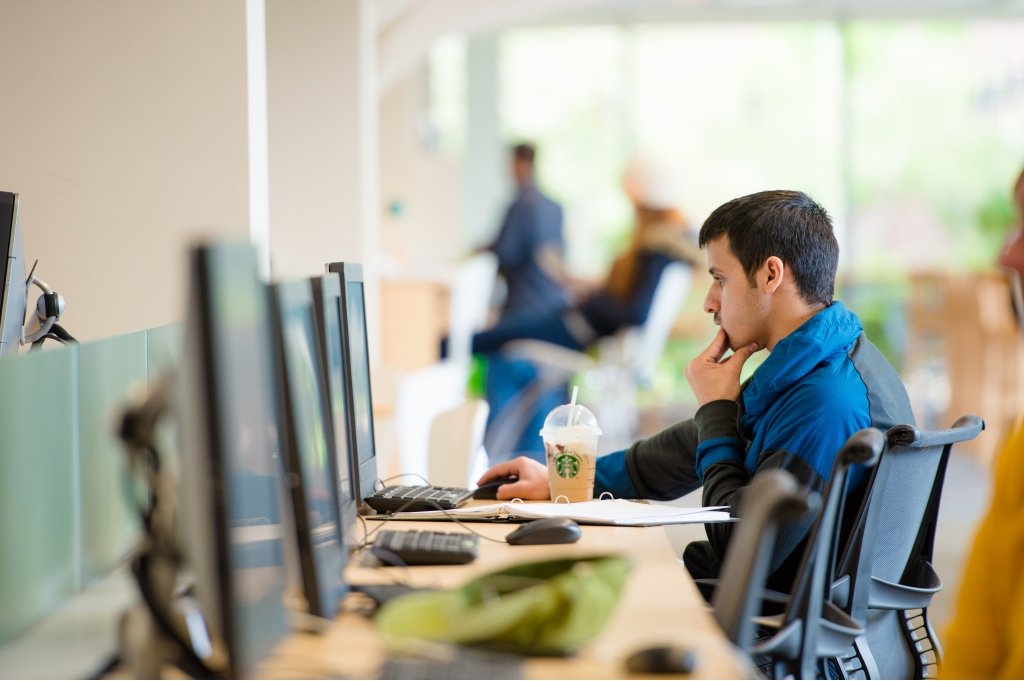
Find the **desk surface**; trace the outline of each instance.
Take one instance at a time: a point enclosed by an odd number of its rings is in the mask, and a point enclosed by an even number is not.
[[[576,656],[562,659],[538,658],[528,661],[525,675],[534,678],[624,678],[627,674],[622,661],[634,649],[659,643],[679,643],[698,651],[698,667],[694,676],[706,678],[744,678],[749,676],[748,668],[727,642],[686,571],[674,553],[663,527],[640,528],[584,526],[582,539],[573,545],[515,546],[480,539],[479,559],[470,565],[379,569],[350,564],[345,576],[351,583],[388,583],[396,580],[423,587],[449,587],[459,585],[477,574],[520,562],[566,556],[583,556],[601,553],[623,553],[633,561],[633,568],[617,608],[605,630]],[[299,678],[303,676],[338,675],[372,679],[381,661],[381,643],[369,619],[349,610],[360,596],[350,595],[344,612],[321,634],[297,634],[286,639],[265,666],[265,676]],[[387,529],[459,530],[453,523],[388,522]],[[516,526],[505,524],[473,523],[474,531],[500,540]],[[368,521],[371,530],[380,523]]]

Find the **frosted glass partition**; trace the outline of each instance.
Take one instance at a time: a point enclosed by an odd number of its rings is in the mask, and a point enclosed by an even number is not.
[[[181,358],[182,335],[183,331],[182,324],[169,324],[148,330],[147,362],[149,374],[154,377],[164,370],[176,366]]]
[[[68,347],[0,359],[0,605],[0,642],[8,640],[52,610],[76,591],[78,534],[76,520],[79,490],[76,483],[77,445],[78,347]]]
[[[177,367],[181,360],[183,324],[172,324],[154,328],[148,331],[148,371],[151,386],[156,382],[160,375]],[[158,450],[163,460],[176,468],[178,442],[176,423],[173,419],[166,419],[157,427],[156,436]]]
[[[117,434],[120,413],[124,409],[130,389],[145,391],[147,371],[147,332],[143,331],[83,344],[79,350],[79,437],[81,497],[80,501],[82,538],[82,583],[103,576],[121,562],[136,540],[139,524],[126,496],[126,466],[124,450]]]
[[[174,324],[65,348],[49,345],[41,351],[0,359],[0,644],[17,636],[93,580],[105,576],[122,563],[138,538],[139,523],[127,497],[125,455],[116,428],[131,391],[144,391],[156,375],[177,365],[181,352],[181,324]],[[158,430],[160,455],[170,458],[175,456],[173,418]]]

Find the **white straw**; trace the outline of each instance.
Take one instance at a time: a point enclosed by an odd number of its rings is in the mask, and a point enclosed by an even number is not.
[[[574,385],[572,391],[570,403],[573,407],[571,411],[570,425],[575,425],[577,420],[579,416],[579,411],[576,407],[578,394],[578,386]]]

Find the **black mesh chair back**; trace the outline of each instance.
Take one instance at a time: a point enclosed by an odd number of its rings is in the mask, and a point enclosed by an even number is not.
[[[887,433],[888,446],[872,474],[833,584],[832,601],[866,629],[838,659],[838,673],[847,678],[929,678],[935,675],[940,655],[939,644],[928,619],[927,606],[943,584],[931,564],[938,512],[947,463],[953,444],[973,439],[984,429],[984,422],[978,416],[963,416],[950,429],[922,432],[909,425],[894,426]]]
[[[718,588],[715,592],[713,607],[715,617],[728,638],[742,650],[748,652],[753,641],[754,627],[753,615],[760,602],[760,590],[767,578],[771,555],[780,524],[787,521],[797,520],[817,508],[819,501],[817,495],[801,489],[796,480],[788,471],[777,469],[763,472],[754,477],[741,502],[739,511],[742,521],[733,534],[724,561]]]
[[[848,648],[854,639],[863,634],[863,627],[829,602],[831,567],[835,561],[838,537],[837,529],[842,519],[849,471],[853,464],[873,466],[878,460],[886,441],[882,431],[868,427],[853,434],[837,454],[829,480],[823,493],[822,509],[809,534],[804,555],[783,614],[779,617],[757,617],[754,621],[773,632],[753,646],[752,654],[769,658],[770,675],[774,678],[816,678],[823,674],[822,659],[836,656]]]

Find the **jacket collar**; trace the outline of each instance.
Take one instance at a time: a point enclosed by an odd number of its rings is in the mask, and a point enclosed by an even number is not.
[[[742,426],[748,431],[778,398],[796,384],[802,381],[821,362],[840,353],[845,354],[863,330],[860,320],[839,301],[834,301],[776,344],[775,348],[755,372],[742,393],[743,407]]]

